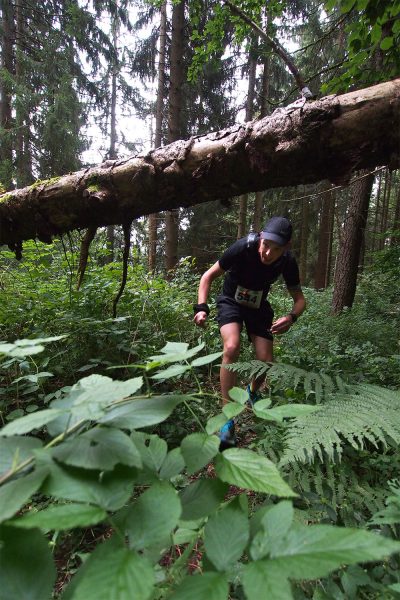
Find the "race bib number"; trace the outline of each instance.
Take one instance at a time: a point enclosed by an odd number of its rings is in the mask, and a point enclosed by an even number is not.
[[[235,300],[241,305],[251,308],[257,309],[260,307],[263,291],[261,290],[258,291],[250,290],[238,285],[236,291],[235,296]]]

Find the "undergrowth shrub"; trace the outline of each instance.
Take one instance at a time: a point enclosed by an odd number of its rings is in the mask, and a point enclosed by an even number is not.
[[[3,599],[27,596],[39,600],[55,596],[73,600],[118,597],[118,600],[164,598],[209,600],[211,591],[213,599],[241,598],[316,598],[323,588],[353,585],[353,599],[362,587],[388,594],[396,586],[395,563],[381,578],[370,571],[362,580],[355,566],[345,572],[343,565],[377,561],[400,551],[400,544],[389,529],[385,535],[363,529],[330,525],[346,501],[338,492],[349,480],[334,482],[333,467],[326,463],[315,471],[314,482],[307,488],[298,470],[286,482],[276,464],[259,451],[237,448],[218,453],[219,440],[215,433],[228,417],[242,418],[251,412],[260,422],[281,428],[283,447],[300,418],[318,416],[326,404],[260,400],[251,411],[247,406],[247,393],[238,387],[231,390],[231,402],[205,423],[198,407],[204,393],[196,373],[220,357],[220,353],[200,356],[204,343],[190,349],[187,344],[171,342],[139,366],[143,374],[121,381],[95,373],[64,389],[45,408],[16,419],[0,429],[0,487],[1,519],[0,571]],[[182,405],[190,411],[197,429],[183,438],[172,450],[154,430]],[[40,354],[47,340],[25,340],[0,345],[5,360]],[[175,381],[190,372],[193,391],[161,393],[152,392],[153,382]],[[84,541],[88,529],[97,531],[97,543],[89,542],[85,559],[73,542],[73,531]],[[378,513],[370,523],[377,530],[389,517],[382,496]],[[62,586],[57,578],[51,547],[58,558],[70,549],[62,564]],[[368,439],[368,427],[362,425],[357,435]],[[359,479],[353,493],[366,489]],[[297,368],[292,375],[297,381],[302,378]],[[208,469],[212,460],[214,473]]]

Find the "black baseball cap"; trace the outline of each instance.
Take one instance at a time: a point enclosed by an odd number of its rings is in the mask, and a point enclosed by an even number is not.
[[[276,216],[268,220],[260,234],[261,239],[271,240],[282,246],[286,245],[291,239],[292,235],[292,226],[289,220],[284,217]]]

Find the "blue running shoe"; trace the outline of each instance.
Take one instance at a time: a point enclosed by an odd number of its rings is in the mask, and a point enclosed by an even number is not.
[[[249,383],[247,387],[248,399],[247,404],[251,407],[253,407],[256,402],[262,398],[261,393],[258,391],[251,391],[251,388]]]
[[[217,435],[220,439],[220,444],[219,448],[220,452],[222,452],[227,449],[232,448],[236,446],[235,425],[234,420],[230,419],[226,424],[222,426]]]

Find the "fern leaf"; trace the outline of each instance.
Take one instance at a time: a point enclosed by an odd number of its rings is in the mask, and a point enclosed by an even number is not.
[[[372,385],[363,384],[349,388],[350,393],[333,395],[325,402],[317,413],[294,419],[286,426],[285,443],[286,448],[281,459],[281,466],[295,461],[304,462],[312,462],[316,456],[322,461],[325,455],[332,461],[341,458],[344,443],[349,443],[357,450],[363,448],[366,440],[378,448],[379,443],[386,446],[389,439],[393,440],[396,444],[400,443],[400,396],[398,392]]]

